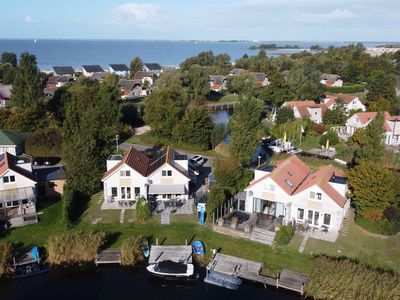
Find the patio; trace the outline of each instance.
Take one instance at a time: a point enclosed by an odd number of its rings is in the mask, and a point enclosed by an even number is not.
[[[336,231],[329,231],[329,230],[326,226],[322,226],[322,228],[317,228],[309,226],[305,225],[307,224],[298,223],[295,227],[296,231],[301,235],[305,237],[310,238],[327,241],[332,243],[336,242],[337,239],[339,235],[340,234]]]
[[[195,199],[191,198],[187,200],[180,199],[166,200],[150,200],[153,209],[152,210],[154,215],[165,213],[186,215],[193,214],[194,208],[194,200]]]
[[[116,200],[114,201],[103,201],[101,206],[101,210],[112,210],[131,209],[135,209],[136,205],[136,200],[128,200],[130,201],[125,200],[121,201],[123,200],[118,201]]]

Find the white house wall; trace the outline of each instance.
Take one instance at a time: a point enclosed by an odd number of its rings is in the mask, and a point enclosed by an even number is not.
[[[4,173],[0,178],[0,190],[15,189],[20,188],[31,187],[35,187],[36,183],[30,179],[10,169]],[[4,183],[3,178],[3,177],[8,176],[13,176],[11,175],[15,176],[15,182],[11,183]]]
[[[152,184],[159,185],[185,185],[186,192],[187,191],[189,191],[189,183],[190,179],[188,178],[176,169],[170,165],[166,164],[160,168],[155,172],[148,177],[152,182]],[[172,171],[172,176],[162,176],[162,171]]]

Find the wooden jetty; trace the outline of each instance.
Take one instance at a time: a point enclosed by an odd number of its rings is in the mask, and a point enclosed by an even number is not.
[[[95,263],[97,267],[100,264],[121,264],[121,250],[119,249],[105,249],[97,254],[95,259]]]
[[[278,278],[266,276],[260,274],[263,264],[261,263],[224,254],[217,253],[207,267],[207,272],[212,271],[239,278],[271,286],[279,287],[298,292],[303,295],[304,291],[304,288],[307,281],[307,277],[305,274],[299,273],[284,269]]]
[[[306,156],[319,158],[326,159],[333,159],[334,155],[335,157],[335,152],[333,151],[327,151],[323,149],[315,148],[314,148],[307,151],[304,151],[300,152],[300,155]]]
[[[235,102],[219,103],[215,103],[209,104],[207,105],[207,109],[210,111],[218,111],[234,109],[237,104],[240,103],[237,101],[233,101]]]
[[[171,261],[180,263],[191,264],[193,260],[192,259],[192,249],[191,245],[186,245],[188,246],[183,245],[161,246],[155,245],[150,248],[149,264],[154,264],[162,261],[166,261],[170,260]]]

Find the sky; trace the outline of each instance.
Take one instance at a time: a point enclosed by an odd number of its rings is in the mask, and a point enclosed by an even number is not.
[[[387,41],[396,42],[400,41],[400,0],[338,0],[332,1],[310,0],[168,0],[133,1],[107,0],[71,0],[65,1],[43,0],[0,0],[1,17],[0,22],[0,38],[42,38],[65,39],[133,39],[196,40],[250,40],[273,41]]]

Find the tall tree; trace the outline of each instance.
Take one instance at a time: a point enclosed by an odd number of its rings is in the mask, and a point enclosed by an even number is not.
[[[243,163],[248,163],[252,157],[258,143],[257,135],[257,131],[260,126],[260,122],[263,110],[261,102],[253,98],[243,98],[236,107],[233,115],[229,122],[229,126],[231,134],[230,152],[237,160]]]
[[[3,52],[1,55],[1,63],[4,64],[9,64],[13,67],[16,68],[17,66],[17,57],[15,53],[9,52]]]
[[[371,73],[368,79],[367,84],[367,91],[368,89],[367,97],[367,101],[377,101],[381,97],[390,101],[393,102],[396,100],[396,79],[394,75],[381,70],[376,70]]]
[[[20,61],[17,70],[11,94],[11,106],[19,108],[36,107],[40,106],[43,99],[43,95],[40,76],[35,56],[26,52],[21,54]]]
[[[383,113],[378,113],[374,120],[370,122],[364,131],[363,138],[360,147],[356,150],[355,155],[355,163],[360,164],[364,162],[373,162],[382,163],[386,152],[386,148],[383,141],[384,135],[384,118]]]
[[[336,103],[333,109],[329,109],[324,113],[323,118],[323,123],[326,125],[344,125],[347,119],[346,112],[343,100],[339,98],[336,102]]]
[[[352,194],[357,213],[363,217],[373,221],[382,219],[385,209],[390,205],[397,205],[397,200],[399,196],[399,188],[398,190],[399,181],[398,176],[391,171],[372,161],[364,162],[349,171],[348,174],[349,185],[351,186]]]
[[[141,71],[142,71],[143,63],[143,61],[138,57],[136,57],[131,61],[130,66],[130,79],[133,79],[136,72]]]
[[[209,77],[208,73],[205,68],[199,65],[195,64],[190,66],[188,70],[183,71],[182,76],[182,85],[188,88],[189,93],[191,97],[195,98],[198,96],[204,96],[208,94],[210,90],[209,81]]]
[[[181,121],[177,124],[173,130],[173,136],[176,141],[180,143],[196,146],[200,148],[205,150],[209,149],[210,143],[210,135],[213,128],[213,124],[205,108],[197,105],[190,105],[186,111]]]
[[[116,105],[119,94],[118,89],[111,87],[106,83],[101,84],[91,80],[83,80],[69,88],[70,98],[66,105],[65,119],[63,129],[62,156],[66,163],[68,171],[67,176],[68,184],[71,189],[87,195],[95,193],[100,188],[100,179],[103,172],[104,161],[111,152],[114,144],[115,133],[117,135],[116,125],[118,118],[118,109]]]
[[[238,74],[229,78],[227,82],[227,86],[228,90],[232,93],[237,93],[245,97],[253,97],[258,96],[260,92],[260,88],[257,83],[255,78],[254,75],[248,72],[242,72]]]
[[[276,123],[278,124],[282,124],[295,119],[294,113],[292,108],[288,107],[282,107],[278,112],[276,116]]]
[[[4,64],[0,65],[0,79],[1,79],[3,84],[11,84],[14,82],[16,74],[16,68],[9,64]]]
[[[144,120],[152,129],[152,133],[159,137],[171,137],[173,129],[182,117],[189,102],[187,96],[181,86],[171,86],[163,89],[155,90],[147,99],[144,114]]]
[[[267,88],[262,89],[266,92],[261,92],[261,99],[265,101],[266,103],[274,108],[282,105],[286,101],[292,100],[294,98],[294,94],[291,91],[290,86],[286,82],[284,77],[279,73],[274,73],[270,79],[270,83]]]

